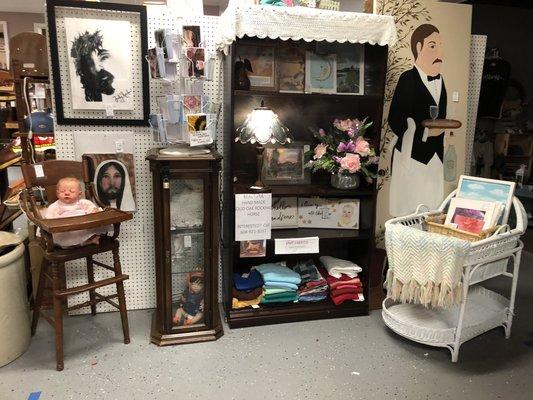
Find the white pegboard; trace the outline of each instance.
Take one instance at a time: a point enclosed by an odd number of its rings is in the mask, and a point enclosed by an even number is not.
[[[486,45],[487,41],[487,36],[483,35],[471,35],[470,62],[470,69],[468,93],[467,125],[466,130],[465,157],[465,173],[470,175],[472,166],[472,158],[477,116],[478,107],[484,62]]]
[[[116,133],[133,132],[135,139],[135,150],[134,154],[138,209],[133,219],[121,225],[120,244],[120,255],[123,272],[129,275],[129,280],[125,281],[127,309],[137,309],[156,308],[155,262],[152,191],[152,181],[148,162],[144,159],[149,149],[163,145],[154,141],[149,127],[135,127],[58,125],[54,122],[57,155],[58,159],[75,159],[74,135],[95,135],[94,140],[98,140],[98,131],[106,130],[109,134]],[[155,42],[154,31],[163,28],[175,33],[180,33],[182,25],[200,25],[202,37],[208,53],[216,54],[214,40],[218,25],[219,17],[211,16],[197,16],[178,18],[168,11],[157,11],[148,9],[148,48],[153,47]],[[221,102],[223,85],[221,70],[222,64],[218,57],[214,74],[215,80],[204,83],[204,94],[214,101]],[[150,106],[153,113],[157,110],[155,98],[159,95],[179,93],[179,83],[168,85],[159,80],[150,79]],[[67,265],[67,286],[86,284],[85,262],[75,261]],[[221,119],[224,117],[221,113],[217,129],[216,145],[219,152],[223,151]],[[97,311],[117,311],[106,303],[99,303]],[[88,294],[71,297],[73,303],[88,300]],[[112,261],[110,254],[96,256],[98,260],[107,263]],[[138,54],[132,59],[137,61],[139,71],[142,62],[146,62],[143,55]],[[102,294],[114,293],[114,287],[100,288]],[[65,47],[65,43],[59,41],[65,37],[58,32],[58,45],[60,49]],[[221,298],[221,267],[219,263],[219,301]],[[72,13],[85,13],[83,9],[74,9]],[[88,313],[89,309],[81,309],[78,313]],[[108,275],[103,272],[97,279]],[[63,61],[64,68],[68,68]],[[94,271],[101,271],[100,267]]]
[[[56,26],[58,46],[58,58],[61,69],[61,76],[63,80],[62,89],[63,110],[65,118],[95,118],[95,115],[105,118],[106,114],[105,110],[76,110],[72,109],[71,90],[70,84],[65,84],[69,77],[70,51],[70,47],[65,45],[66,41],[66,35],[64,19],[66,17],[89,19],[105,18],[109,20],[130,21],[131,49],[130,48],[132,60],[145,58],[141,53],[140,38],[140,17],[139,13],[112,10],[106,11],[91,9],[84,9],[69,7],[56,7]],[[133,93],[133,110],[115,110],[115,119],[143,119],[143,100],[142,93]],[[131,67],[130,76],[133,83],[132,88],[142,88],[142,63],[131,63]],[[78,81],[77,84],[82,85]]]

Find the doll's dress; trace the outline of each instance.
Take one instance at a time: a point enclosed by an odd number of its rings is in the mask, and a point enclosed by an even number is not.
[[[53,203],[47,208],[43,214],[45,219],[65,218],[68,217],[82,216],[90,213],[94,208],[98,208],[101,211],[91,200],[81,199],[72,204],[68,204],[58,200]],[[65,248],[82,245],[87,240],[95,235],[106,234],[108,230],[107,227],[99,227],[97,228],[72,231],[70,232],[54,233],[53,238],[54,244],[60,247]]]

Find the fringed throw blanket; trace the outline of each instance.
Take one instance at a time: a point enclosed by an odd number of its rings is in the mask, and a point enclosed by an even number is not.
[[[435,307],[448,308],[460,303],[462,296],[462,272],[464,260],[470,247],[469,242],[455,238],[427,232],[414,228],[401,225],[391,225],[386,230],[385,239],[389,268],[385,285],[389,296],[394,300],[404,303],[412,303]]]

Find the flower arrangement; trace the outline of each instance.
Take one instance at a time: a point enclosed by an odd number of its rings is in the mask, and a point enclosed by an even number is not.
[[[371,126],[372,122],[361,121],[357,119],[348,119],[344,120],[334,119],[333,126],[329,133],[321,128],[317,131],[313,131],[315,137],[319,142],[314,149],[308,153],[309,160],[306,166],[314,172],[321,170],[325,170],[333,174],[339,173],[350,174],[361,174],[369,184],[378,176],[368,168],[379,163],[379,159],[376,155],[375,149],[371,148],[369,143],[364,137],[366,129]]]

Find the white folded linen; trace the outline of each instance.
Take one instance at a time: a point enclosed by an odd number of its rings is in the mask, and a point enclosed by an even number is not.
[[[321,262],[327,270],[328,274],[336,278],[340,278],[342,273],[354,279],[363,269],[353,262],[329,256],[321,256],[320,259]]]

